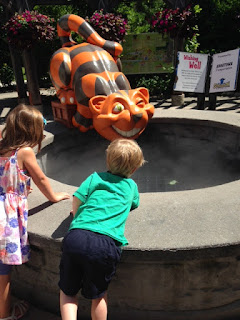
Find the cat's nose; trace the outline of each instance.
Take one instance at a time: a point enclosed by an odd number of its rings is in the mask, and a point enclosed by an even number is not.
[[[135,123],[136,123],[142,118],[143,114],[144,113],[137,113],[139,114],[134,114],[132,117]]]

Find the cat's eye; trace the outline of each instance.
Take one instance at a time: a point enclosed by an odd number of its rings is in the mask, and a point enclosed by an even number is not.
[[[136,102],[136,104],[137,106],[143,108],[145,105],[144,101],[142,99]]]
[[[113,113],[115,113],[115,114],[119,113],[124,110],[124,107],[121,103],[117,103],[113,108]]]

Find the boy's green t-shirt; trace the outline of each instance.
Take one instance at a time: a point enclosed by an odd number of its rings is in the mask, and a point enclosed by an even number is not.
[[[121,243],[122,246],[127,245],[128,242],[124,235],[126,220],[130,211],[138,207],[139,205],[139,194],[137,185],[132,179],[114,175],[109,172],[98,173],[94,172],[83,182],[74,194],[82,203],[77,212],[70,226],[69,230],[74,229],[83,229],[88,230],[109,236]]]

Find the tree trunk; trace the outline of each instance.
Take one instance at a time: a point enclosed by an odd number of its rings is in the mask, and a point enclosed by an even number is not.
[[[28,2],[27,2],[24,0],[16,0],[17,8],[18,8],[18,12],[19,14],[23,13],[24,10],[27,9],[29,10],[31,8],[28,8]]]
[[[16,82],[18,95],[18,102],[21,103],[26,103],[27,99],[26,89],[25,87],[22,70],[22,62],[21,55],[17,52],[14,49],[11,45],[9,45],[9,49],[11,57],[12,64]]]
[[[185,39],[181,37],[175,37],[174,40],[174,64],[176,67],[177,61],[177,55],[178,51],[182,51],[183,53],[184,49],[184,41]]]
[[[177,61],[178,63],[177,55],[178,51],[184,51],[184,38],[180,37],[175,37],[174,40],[174,63],[175,69],[177,66]],[[180,106],[184,104],[184,100],[185,96],[183,92],[173,90],[172,95],[172,105],[175,106]]]
[[[26,72],[27,79],[27,83],[29,94],[29,99],[30,105],[37,106],[35,105],[40,105],[42,104],[41,97],[39,89],[35,60],[31,49],[24,49],[23,52],[23,60]]]

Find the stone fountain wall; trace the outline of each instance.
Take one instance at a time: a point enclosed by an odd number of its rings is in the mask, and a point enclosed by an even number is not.
[[[208,319],[223,319],[240,314],[240,265],[239,246],[234,246],[230,249],[218,248],[186,251],[166,252],[154,250],[146,251],[124,250],[116,275],[109,288],[109,314],[115,319],[161,319]],[[47,309],[55,313],[59,313],[58,295],[59,291],[58,286],[59,274],[58,269],[60,258],[60,242],[55,242],[51,240],[41,239],[34,240],[34,235],[31,235],[32,241],[39,245],[32,245],[32,256],[30,262],[13,270],[13,289],[15,294],[25,298],[32,303]],[[79,314],[86,317],[90,314],[90,302],[79,296]]]
[[[239,213],[240,203],[240,179],[231,182],[208,188],[187,191],[140,193],[140,207],[130,214],[126,227],[126,236],[130,244],[123,252],[122,259],[116,275],[109,288],[109,310],[110,318],[119,319],[157,320],[161,319],[188,320],[229,319],[234,316],[240,317],[240,217]],[[58,269],[61,252],[61,241],[69,226],[69,213],[71,206],[70,200],[54,204],[48,203],[36,186],[29,198],[29,235],[32,251],[31,260],[26,264],[13,269],[13,293],[35,304],[53,312],[59,313]],[[153,121],[161,129],[161,133],[175,137],[190,137],[194,139],[207,139],[216,143],[225,151],[236,154],[237,162],[240,149],[240,114],[229,115],[223,113],[194,111],[168,112],[161,111]],[[79,317],[89,319],[90,303],[79,296]],[[76,187],[49,179],[55,191],[66,191],[73,195]]]

